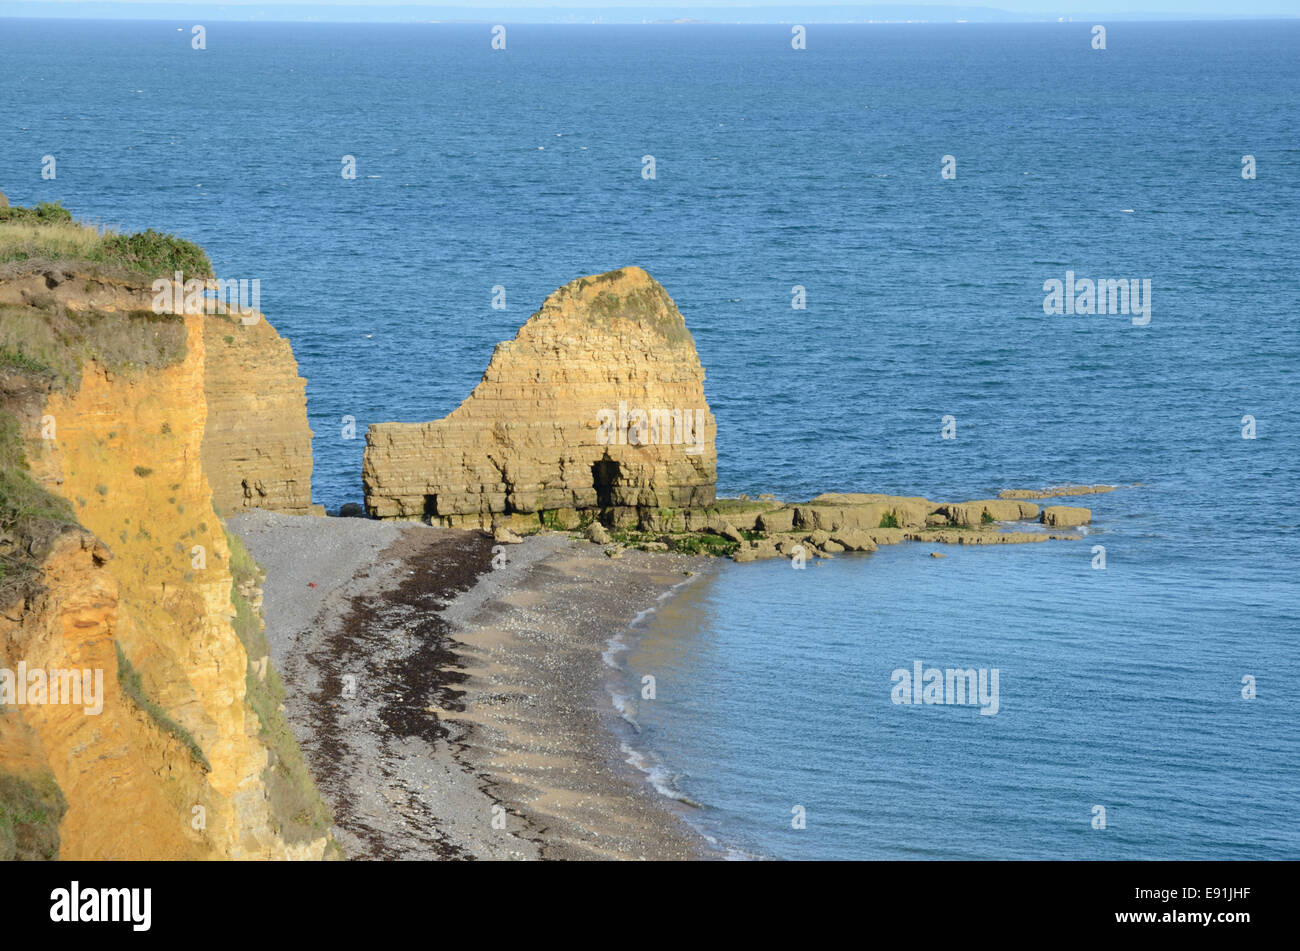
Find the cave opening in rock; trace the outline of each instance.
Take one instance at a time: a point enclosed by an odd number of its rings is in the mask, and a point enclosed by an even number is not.
[[[437,494],[425,494],[423,504],[423,517],[427,522],[438,516],[437,505]]]
[[[597,498],[597,503],[602,515],[602,520],[608,521],[609,515],[608,511],[613,505],[613,488],[618,482],[620,475],[620,467],[618,462],[606,458],[595,462],[592,466],[593,484]]]

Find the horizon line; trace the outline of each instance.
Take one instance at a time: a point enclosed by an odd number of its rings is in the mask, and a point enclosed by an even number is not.
[[[1091,23],[1105,20],[1130,23],[1255,22],[1269,21],[1292,22],[1300,19],[1300,12],[1293,14],[1270,13],[1256,14],[1231,13],[1173,14],[1144,13],[1132,14],[1099,14],[1088,17],[1015,16],[1004,19],[875,19],[829,20],[803,18],[776,20],[716,20],[689,18],[646,20],[540,20],[507,18],[357,19],[324,17],[254,16],[235,17],[206,15],[195,12],[209,22],[400,25],[469,25],[498,24],[560,26],[773,26],[796,24],[836,25],[907,25],[922,26],[941,25],[996,26],[1036,24],[1063,25]],[[127,21],[169,23],[188,21],[194,17],[120,14],[99,16],[51,16],[45,13],[8,13],[0,11],[0,20],[25,20],[87,22]]]

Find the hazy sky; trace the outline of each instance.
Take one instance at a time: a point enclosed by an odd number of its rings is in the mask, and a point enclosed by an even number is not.
[[[872,3],[825,0],[810,4],[770,0],[573,0],[414,0],[253,0],[104,0],[103,7],[128,8],[133,5],[148,5],[153,13],[161,8],[173,8],[179,13],[194,7],[300,7],[305,17],[341,4],[354,11],[364,7],[418,7],[427,10],[441,7],[479,11],[486,17],[496,12],[579,8],[585,11],[652,10],[670,16],[691,16],[693,10],[735,7],[772,8],[774,20],[786,19],[804,6],[870,8]],[[1223,16],[1300,16],[1300,0],[952,0],[948,3],[928,3],[923,0],[886,0],[890,6],[954,6],[989,9],[1041,16],[1084,14],[1130,14],[1138,12]],[[41,8],[82,7],[95,0],[0,0],[0,14],[38,15]]]

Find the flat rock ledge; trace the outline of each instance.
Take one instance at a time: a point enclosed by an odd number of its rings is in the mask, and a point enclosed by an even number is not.
[[[595,510],[558,509],[534,513],[497,516],[488,530],[499,543],[545,530],[566,531],[606,547],[611,558],[625,549],[722,556],[742,563],[772,558],[828,558],[844,552],[874,552],[879,546],[911,541],[948,545],[1021,544],[1084,538],[1078,528],[1091,523],[1092,511],[1087,507],[1060,505],[1040,506],[1017,496],[1008,498],[1007,491],[998,498],[951,502],[869,493],[825,493],[807,502],[785,503],[768,496],[719,499],[707,507],[642,509],[636,521],[611,520]],[[1096,488],[1099,493],[1114,487]]]

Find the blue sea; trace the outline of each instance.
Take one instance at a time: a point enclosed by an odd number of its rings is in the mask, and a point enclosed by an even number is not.
[[[261,280],[263,310],[292,343],[308,386],[318,503],[358,502],[365,425],[441,418],[470,393],[498,341],[508,339],[551,290],[576,277],[637,263],[666,285],[695,336],[717,425],[719,493],[800,497],[851,489],[961,500],[1071,481],[1125,486],[1089,500],[1095,521],[1081,541],[947,551],[942,561],[915,543],[792,569],[788,561],[723,566],[641,621],[619,659],[631,688],[653,673],[657,699],[639,703],[634,748],[666,789],[699,803],[693,821],[735,854],[777,858],[1300,858],[1299,382],[1300,22],[1111,23],[1105,51],[1091,49],[1090,23],[808,26],[807,50],[792,50],[789,26],[508,26],[507,49],[494,52],[488,25],[206,24],[206,50],[191,49],[191,22],[0,21],[0,187],[14,203],[60,200],[80,216],[125,228],[170,230],[201,243],[222,276]],[[1151,280],[1149,325],[1121,316],[1045,315],[1043,283],[1081,277]],[[924,666],[999,670],[999,707],[894,704],[892,671]],[[57,157],[57,179],[41,179],[44,155]],[[507,309],[491,308],[494,284],[506,287]],[[807,309],[792,308],[793,286],[806,288]],[[356,158],[355,181],[339,174],[346,155]]]

